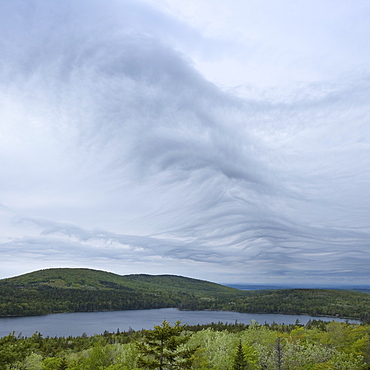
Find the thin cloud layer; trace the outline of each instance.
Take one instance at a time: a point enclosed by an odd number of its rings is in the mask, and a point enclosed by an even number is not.
[[[0,250],[3,278],[41,268],[66,266],[99,268],[120,273],[173,273],[221,282],[256,282],[363,283],[369,278],[369,185],[370,131],[368,107],[370,80],[366,70],[351,70],[347,60],[330,79],[311,81],[297,79],[296,69],[290,78],[297,81],[280,92],[274,87],[261,94],[265,81],[252,85],[220,87],[217,81],[208,80],[202,67],[209,65],[202,49],[221,55],[240,46],[236,41],[230,46],[214,32],[204,32],[197,22],[190,22],[177,8],[135,1],[65,1],[61,3],[38,0],[30,2],[0,0],[0,48],[3,62],[0,67],[0,223]],[[261,67],[248,73],[263,74],[265,55],[259,51],[268,45],[278,51],[277,40],[261,46],[251,54],[255,67],[261,59]],[[301,70],[314,70],[316,65],[307,60]],[[222,63],[234,63],[232,53]],[[235,59],[241,63],[242,49]],[[242,80],[246,71],[239,71]]]

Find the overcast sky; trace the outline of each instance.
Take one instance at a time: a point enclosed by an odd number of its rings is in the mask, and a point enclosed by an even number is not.
[[[370,270],[370,2],[342,0],[228,0],[0,0],[0,279],[48,267],[87,267],[119,273],[177,274],[223,283],[265,283],[362,284],[369,282]]]

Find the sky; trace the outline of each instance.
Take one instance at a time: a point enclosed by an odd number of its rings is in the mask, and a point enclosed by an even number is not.
[[[0,0],[0,279],[36,270],[55,267],[83,267],[109,271],[123,275],[136,273],[180,275],[222,283],[265,284],[368,284],[370,276],[370,73],[370,3],[366,0],[273,0],[186,0]]]

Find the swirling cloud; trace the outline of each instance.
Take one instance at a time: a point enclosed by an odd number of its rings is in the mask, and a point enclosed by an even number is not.
[[[120,273],[175,273],[222,282],[286,282],[293,278],[298,282],[366,282],[369,276],[369,172],[370,132],[368,106],[370,87],[368,72],[347,60],[337,67],[331,78],[300,78],[296,67],[280,91],[276,86],[266,87],[266,81],[251,78],[247,86],[245,70],[226,72],[212,82],[206,68],[240,65],[248,50],[252,62],[247,64],[250,75],[267,73],[265,47],[285,55],[277,60],[289,75],[290,63],[301,59],[303,47],[290,57],[279,43],[291,25],[279,25],[279,33],[273,37],[274,28],[261,31],[255,24],[240,31],[251,36],[253,27],[261,43],[258,48],[235,39],[229,44],[224,22],[219,20],[219,29],[206,29],[201,18],[188,18],[190,10],[175,2],[103,1],[65,1],[61,3],[38,0],[30,2],[0,0],[2,63],[0,69],[0,183],[0,249],[4,277],[39,268],[62,266],[77,266],[99,268]],[[323,72],[314,61],[302,61],[301,70]],[[231,86],[237,72],[245,86]],[[348,17],[367,11],[361,3]],[[332,18],[326,35],[341,22]],[[301,38],[308,41],[309,35],[301,30]],[[295,45],[298,39],[288,38],[289,45]],[[228,16],[237,17],[237,7]],[[317,17],[311,12],[305,22]],[[357,27],[351,37],[360,37]],[[364,28],[361,37],[365,37],[370,28]],[[221,86],[228,79],[230,86]],[[264,44],[271,34],[271,42]]]

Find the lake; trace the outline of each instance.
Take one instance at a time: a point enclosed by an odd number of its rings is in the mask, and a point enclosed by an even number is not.
[[[43,316],[0,318],[0,337],[5,336],[14,331],[17,335],[20,333],[25,336],[30,336],[37,331],[43,335],[52,337],[59,336],[79,336],[85,333],[89,336],[96,334],[101,334],[105,331],[116,332],[118,328],[121,331],[148,329],[152,329],[154,325],[160,325],[165,319],[173,325],[178,319],[183,324],[193,325],[202,324],[208,324],[214,322],[234,323],[236,321],[240,323],[250,324],[253,319],[261,324],[275,322],[279,324],[294,324],[298,318],[301,324],[306,324],[309,319],[319,319],[327,321],[346,321],[335,318],[328,318],[299,315],[259,314],[242,313],[222,311],[181,311],[174,308],[164,308],[166,309],[133,310],[102,312],[76,313],[70,313],[54,314]],[[356,323],[360,323],[360,321],[354,320],[349,320],[349,322]]]

